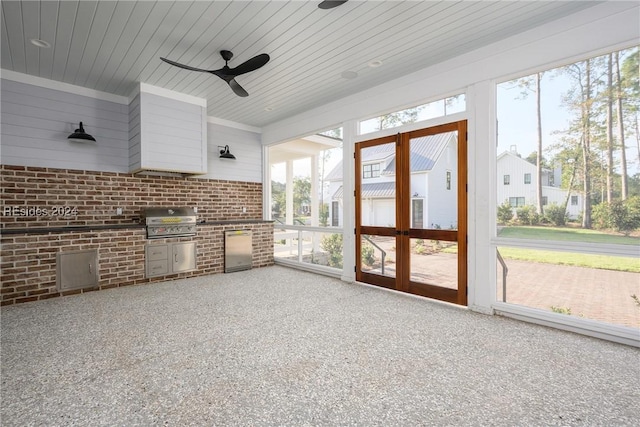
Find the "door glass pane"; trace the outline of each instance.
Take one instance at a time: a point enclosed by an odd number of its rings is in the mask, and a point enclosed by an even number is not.
[[[458,249],[457,242],[436,240],[418,239],[412,238],[410,244],[410,261],[411,281],[421,283],[442,287],[454,289],[458,289],[458,259],[457,255]]]
[[[443,133],[413,138],[410,141],[410,187],[412,219],[412,228],[431,229],[445,229],[456,230],[458,226],[457,221],[457,178],[458,174],[457,153],[458,131]],[[421,213],[422,217],[420,218],[416,209],[418,201],[422,201]]]
[[[390,277],[396,277],[396,237],[388,236],[361,235],[361,271],[366,273],[377,274]]]
[[[361,226],[395,227],[396,223],[395,212],[396,197],[395,142],[360,149],[361,163],[359,172],[361,179],[361,190],[360,194],[361,204]]]

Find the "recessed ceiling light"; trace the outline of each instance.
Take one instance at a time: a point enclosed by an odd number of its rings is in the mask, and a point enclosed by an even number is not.
[[[369,67],[374,68],[381,66],[383,62],[380,60],[374,60],[368,63],[368,65]]]
[[[31,39],[30,42],[34,45],[40,48],[50,48],[51,46],[49,42],[39,39]]]
[[[341,73],[341,77],[345,79],[355,79],[357,76],[358,78],[358,73],[354,71],[344,71]]]

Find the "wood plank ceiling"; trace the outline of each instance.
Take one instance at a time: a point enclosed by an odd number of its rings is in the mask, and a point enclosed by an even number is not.
[[[593,1],[351,1],[333,10],[320,10],[317,1],[3,1],[2,5],[1,68],[128,97],[138,81],[207,99],[210,116],[259,127],[390,80],[594,5]],[[176,68],[159,60],[161,56],[198,68],[219,69],[225,64],[218,52],[223,49],[234,51],[229,66],[233,67],[260,53],[268,53],[272,60],[260,69],[236,79],[251,94],[246,98],[237,97],[224,82],[215,76]],[[37,48],[30,39],[41,39],[51,44],[51,48]],[[343,78],[344,71],[358,73],[356,78]],[[381,66],[371,66],[372,61],[381,61]]]

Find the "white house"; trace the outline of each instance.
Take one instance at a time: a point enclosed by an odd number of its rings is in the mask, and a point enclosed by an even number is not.
[[[457,136],[454,131],[440,134],[416,138],[411,141],[410,154],[411,180],[410,186],[411,200],[411,228],[439,228],[448,229],[457,227]],[[395,223],[395,179],[395,144],[386,144],[363,149],[361,157],[362,168],[361,175],[362,225],[393,227]],[[330,224],[334,226],[343,226],[343,167],[341,162],[326,175],[325,181],[329,182],[327,194],[332,204],[330,211]]]
[[[514,209],[527,205],[537,206],[537,194],[536,190],[537,174],[537,166],[519,156],[516,150],[513,146],[509,151],[505,151],[498,156],[496,164],[497,170],[497,203],[501,204],[507,201]],[[542,203],[544,207],[553,204],[564,205],[567,195],[567,191],[561,188],[561,171],[559,167],[554,170],[542,168]],[[567,211],[570,218],[574,219],[578,217],[581,211],[582,203],[582,194],[571,192],[567,205]]]

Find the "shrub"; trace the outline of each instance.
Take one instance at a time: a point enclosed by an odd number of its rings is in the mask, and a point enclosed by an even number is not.
[[[337,268],[343,268],[343,234],[332,234],[323,237],[320,245],[322,249],[328,253],[328,262],[329,266]],[[374,254],[375,250],[371,243],[363,242],[361,249],[361,259],[363,264],[370,266],[374,264],[375,260]]]
[[[361,257],[362,263],[368,266],[372,266],[373,265],[375,261],[374,252],[374,248],[371,244],[367,242],[363,242],[362,246],[361,247]]]
[[[630,207],[631,203],[627,201],[614,201],[609,204],[609,214],[610,222],[614,229],[618,232],[628,235],[633,231],[640,227],[640,214],[637,212],[633,212],[633,208]]]
[[[611,228],[618,232],[628,235],[633,231],[640,228],[640,197],[634,196],[623,201],[617,200],[610,203],[603,202],[593,207],[592,214],[594,228],[603,229]]]
[[[513,213],[512,208],[507,199],[502,204],[498,206],[497,211],[497,218],[499,223],[503,224],[507,224],[511,221],[513,217]]]
[[[538,225],[540,221],[540,215],[536,212],[536,208],[532,205],[526,205],[516,210],[517,218],[519,223],[523,225]]]
[[[604,202],[592,207],[592,226],[596,229],[607,229],[612,227],[610,220],[609,204],[606,202]]]
[[[546,207],[544,211],[544,218],[549,222],[556,226],[564,226],[568,220],[568,214],[565,209],[565,208],[555,203],[553,203]]]
[[[329,255],[328,262],[331,267],[339,268],[343,267],[343,234],[331,234],[322,238],[321,245],[322,249],[326,251]]]

